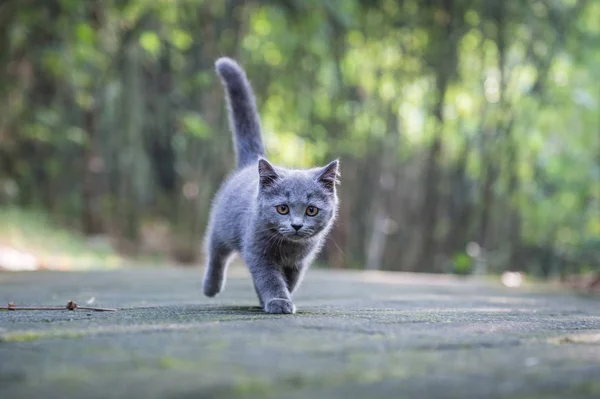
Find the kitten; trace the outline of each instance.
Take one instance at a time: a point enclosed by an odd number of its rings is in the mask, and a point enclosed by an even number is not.
[[[237,170],[227,178],[215,196],[210,215],[205,242],[207,261],[203,284],[204,295],[212,298],[224,288],[227,265],[233,253],[239,253],[249,268],[260,304],[266,313],[291,314],[297,310],[290,297],[300,284],[305,272],[323,246],[326,236],[331,229],[337,214],[338,202],[336,187],[338,180],[338,159],[325,166],[311,169],[295,170],[274,166],[265,159],[265,150],[262,142],[260,121],[253,91],[244,71],[234,60],[224,57],[216,61],[216,71],[225,87],[230,123],[236,145]]]

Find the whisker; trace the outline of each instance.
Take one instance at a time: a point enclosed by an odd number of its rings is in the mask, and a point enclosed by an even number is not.
[[[344,258],[346,257],[345,253],[343,251],[339,246],[336,241],[332,238],[331,239],[332,243],[333,242],[336,247],[340,252]]]

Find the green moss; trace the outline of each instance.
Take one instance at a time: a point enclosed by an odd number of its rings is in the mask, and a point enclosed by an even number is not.
[[[160,369],[181,370],[187,370],[185,371],[193,370],[197,371],[201,369],[203,365],[200,363],[194,362],[188,359],[179,358],[170,356],[163,356],[158,359],[156,363]]]
[[[159,357],[158,363],[159,367],[167,369],[176,368],[179,363],[179,359],[168,356],[164,356],[160,358]]]
[[[585,395],[589,395],[591,397],[600,397],[600,379],[595,381],[588,381],[574,387],[573,390],[579,394]]]
[[[322,311],[299,311],[295,314],[298,316],[325,316],[330,315],[330,313]]]
[[[22,342],[35,341],[43,339],[58,338],[79,338],[85,335],[83,332],[74,331],[70,332],[71,331],[20,331],[18,332],[11,332],[3,334],[0,338],[0,342]]]
[[[238,378],[234,381],[230,388],[224,390],[244,397],[249,396],[256,397],[281,397],[285,393],[296,389],[309,388],[316,389],[331,386],[342,385],[349,382],[370,383],[381,381],[387,379],[402,379],[410,377],[412,372],[409,368],[403,367],[393,367],[390,365],[372,368],[366,361],[367,357],[358,356],[354,360],[358,362],[347,368],[342,368],[338,372],[332,373],[308,375],[296,373],[273,380],[246,377]]]
[[[242,395],[246,394],[259,395],[264,397],[269,394],[273,394],[275,385],[272,382],[255,378],[245,377],[241,377],[236,380],[232,386],[231,390],[237,394],[241,394]]]
[[[44,333],[31,332],[27,332],[15,333],[11,333],[5,334],[0,337],[0,342],[20,342],[35,341],[44,338]]]
[[[595,344],[600,343],[600,334],[579,334],[581,335],[576,335],[557,338],[551,338],[548,342],[555,344]]]
[[[95,376],[92,372],[83,368],[79,367],[69,367],[69,368],[49,373],[48,379],[66,386],[75,386],[79,385],[81,381],[92,380]]]

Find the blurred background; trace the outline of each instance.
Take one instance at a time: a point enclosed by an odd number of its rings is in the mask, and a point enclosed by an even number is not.
[[[257,96],[269,159],[285,166],[307,167],[341,158],[340,218],[318,263],[323,267],[468,274],[519,271],[538,278],[564,278],[600,270],[600,4],[597,0],[277,0],[2,0],[0,10],[0,269],[112,267],[128,262],[193,265],[202,264],[201,243],[211,200],[222,179],[232,170],[234,153],[227,122],[223,91],[214,73],[214,60],[223,55],[235,58],[245,67]]]

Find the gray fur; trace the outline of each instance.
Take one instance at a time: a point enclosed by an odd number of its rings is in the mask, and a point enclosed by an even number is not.
[[[238,168],[242,168],[247,166],[256,162],[259,156],[265,157],[265,151],[261,137],[261,129],[259,116],[257,112],[255,98],[251,87],[242,68],[234,61],[228,58],[219,58],[215,64],[217,72],[227,92],[227,103],[230,126],[233,131],[236,144],[236,155]]]
[[[235,137],[238,168],[223,184],[216,195],[212,207],[205,242],[207,261],[203,285],[204,295],[212,297],[224,289],[228,262],[234,253],[239,253],[249,267],[260,304],[266,313],[295,313],[295,307],[290,297],[300,284],[306,271],[322,247],[337,215],[338,201],[336,190],[339,175],[337,159],[324,167],[299,170],[273,166],[266,160],[261,135],[260,124],[251,87],[242,68],[229,58],[220,58],[216,63],[216,68],[226,89],[230,123]],[[282,215],[275,209],[280,205],[287,205],[289,213]],[[313,217],[307,214],[308,206],[316,207],[320,210]]]

